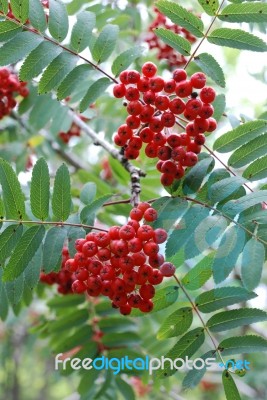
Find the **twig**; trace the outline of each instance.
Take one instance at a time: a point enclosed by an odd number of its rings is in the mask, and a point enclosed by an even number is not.
[[[98,228],[94,226],[84,224],[72,223],[71,223],[60,221],[54,222],[56,221],[43,221],[37,220],[39,221],[31,220],[22,220],[8,219],[0,218],[0,222],[3,223],[9,223],[28,224],[47,225],[52,225],[61,227],[66,226],[77,227],[86,229],[90,229],[100,231],[108,232],[108,230],[102,228]]]
[[[50,139],[46,138],[52,150],[60,156],[60,157],[71,165],[77,170],[82,169],[86,170],[89,168],[85,164],[72,155],[64,151],[57,143]]]
[[[141,177],[145,177],[146,176],[145,172],[140,169],[141,168],[136,167],[125,158],[120,152],[120,151],[115,148],[109,143],[103,139],[89,126],[72,110],[70,108],[69,113],[76,125],[80,127],[94,142],[95,144],[99,145],[111,155],[115,159],[120,162],[120,163],[129,173],[131,177],[131,192],[132,196],[131,199],[131,203],[134,207],[139,203],[140,199],[140,194],[141,190],[140,181]]]
[[[187,196],[180,196],[182,199],[190,201],[197,204],[202,205],[202,206],[218,213],[223,217],[239,227],[240,228],[242,229],[258,241],[264,244],[265,245],[267,245],[267,242],[264,240],[260,238],[253,232],[246,228],[241,224],[236,221],[216,208],[211,206],[208,204],[193,198],[191,198]]]
[[[222,0],[222,1],[218,9],[209,26],[207,30],[197,46],[191,55],[189,59],[184,67],[185,70],[195,56],[198,50],[202,44],[205,39],[207,38],[210,31],[210,30],[215,22],[217,18],[218,14],[220,11],[225,1],[226,0]]]
[[[45,138],[53,151],[59,155],[62,159],[66,161],[71,165],[77,170],[80,169],[85,169],[85,171],[88,167],[75,157],[72,155],[64,151],[56,142],[49,138],[49,134],[43,128],[40,133],[45,137]],[[27,132],[32,135],[33,133],[32,129],[31,129],[25,121],[14,111],[12,111],[10,116]]]

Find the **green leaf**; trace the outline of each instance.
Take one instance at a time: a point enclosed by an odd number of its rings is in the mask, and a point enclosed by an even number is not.
[[[205,374],[207,370],[207,368],[206,363],[201,369],[193,367],[186,375],[184,378],[182,383],[183,389],[192,389],[196,387],[198,385]],[[209,351],[203,355],[202,354],[200,358],[204,361],[205,361],[207,360],[207,364],[209,362],[208,359],[210,359],[210,358],[214,360],[216,352],[214,351]]]
[[[194,232],[196,228],[201,222],[205,218],[209,215],[209,210],[199,205],[195,205],[189,209],[185,214],[181,220],[176,224],[175,228],[172,233],[171,233],[166,245],[166,256],[170,257],[177,253],[188,241],[192,243],[194,236]]]
[[[29,0],[10,0],[11,9],[13,14],[15,18],[21,22],[22,24],[26,22],[28,18],[29,14]]]
[[[153,228],[162,228],[168,231],[173,225],[181,215],[183,215],[186,210],[188,206],[188,202],[185,200],[177,197],[175,198],[165,196],[160,198],[153,203],[153,207],[157,210],[158,216],[157,220],[153,224]]]
[[[192,308],[186,307],[178,310],[173,313],[166,318],[162,324],[157,334],[157,339],[161,340],[166,338],[175,337],[185,333],[190,327],[193,321],[193,317]]]
[[[4,160],[0,158],[0,181],[2,188],[3,201],[4,203],[6,213],[6,217],[10,219],[23,219],[25,216],[25,211],[24,196],[20,184],[16,175],[14,171],[10,165]]]
[[[129,67],[132,63],[134,61],[138,58],[143,54],[145,48],[141,46],[133,46],[133,47],[123,52],[117,56],[113,63],[111,68],[112,72],[115,76],[118,76],[121,72]]]
[[[16,63],[23,58],[40,44],[44,39],[31,32],[20,32],[12,39],[1,47],[0,58],[0,66],[2,66]]]
[[[45,127],[45,126],[56,114],[58,118],[58,111],[60,107],[59,103],[54,99],[52,99],[50,95],[43,95],[37,97],[33,106],[30,112],[29,118],[29,122],[31,126],[32,129],[39,130]]]
[[[252,308],[245,308],[241,309],[237,309],[228,311],[224,311],[212,316],[206,323],[210,330],[214,332],[219,332],[238,327],[252,324],[258,322],[267,320],[267,313],[263,310]]]
[[[49,171],[48,166],[44,158],[40,158],[36,163],[33,169],[32,174],[31,189],[30,193],[31,209],[33,215],[41,220],[46,220],[49,214],[49,208],[50,186],[50,182]]]
[[[214,112],[213,117],[217,122],[220,120],[223,115],[225,111],[226,105],[226,99],[224,94],[221,94],[217,95],[213,103],[212,104],[214,108]]]
[[[0,10],[6,15],[8,12],[8,0],[0,0]]]
[[[205,339],[204,330],[203,328],[197,328],[190,331],[183,336],[172,348],[164,357],[173,360],[180,358],[184,360],[186,356],[189,358],[200,348],[203,343]],[[156,378],[159,379],[166,378],[174,374],[177,370],[177,368],[171,369],[171,363],[167,362],[167,366],[155,372]],[[182,366],[182,362],[179,361],[174,364],[178,367]]]
[[[73,294],[69,294],[71,295],[60,296],[56,296],[47,302],[48,307],[49,307],[56,310],[65,308],[67,309],[71,307],[77,307],[84,302],[84,297],[79,295]]]
[[[202,287],[205,282],[211,277],[212,273],[212,263],[213,265],[214,254],[209,254],[209,255],[205,257],[198,263],[182,278],[182,282],[186,289],[191,290],[196,290]]]
[[[137,329],[136,323],[135,323],[133,319],[127,318],[128,317],[121,318],[121,316],[112,316],[101,319],[99,322],[99,328],[104,334],[107,333],[115,332],[132,331],[136,331]]]
[[[57,56],[46,69],[43,74],[40,81],[38,89],[40,95],[41,94],[46,93],[57,88],[64,78],[69,74],[71,70],[73,70],[77,62],[78,58],[72,54],[65,52],[63,52]]]
[[[5,213],[4,203],[1,196],[0,197],[0,227],[1,229],[2,225],[1,219],[4,219]]]
[[[100,78],[88,87],[88,89],[80,104],[80,112],[84,112],[88,107],[91,104],[100,96],[103,94],[106,89],[111,83],[111,81],[107,78]]]
[[[67,228],[58,226],[60,227],[54,227],[50,229],[47,233],[44,244],[43,257],[43,263],[42,261],[43,270],[46,274],[57,269],[59,263],[62,258],[62,249],[67,236]]]
[[[211,16],[214,16],[219,8],[219,1],[217,0],[198,0],[199,3],[207,14]]]
[[[266,156],[260,158],[256,160],[248,166],[245,170],[243,174],[244,177],[252,181],[260,180],[266,178],[267,174],[267,156],[265,155]]]
[[[13,38],[22,30],[21,26],[18,25],[18,24],[11,21],[1,21],[0,24],[0,42],[4,42]]]
[[[167,287],[157,290],[155,295],[153,299],[154,307],[151,313],[154,313],[162,310],[170,306],[177,300],[179,294],[178,287],[179,286],[167,286]],[[133,309],[131,313],[131,316],[135,317],[144,316],[145,314],[138,309]]]
[[[73,69],[63,80],[60,84],[57,91],[57,96],[58,100],[60,100],[64,99],[72,94],[75,90],[78,85],[82,82],[85,84],[89,77],[91,73],[92,69],[91,65],[87,64],[80,64]]]
[[[246,289],[238,287],[223,287],[221,288],[216,288],[205,292],[201,294],[196,298],[195,302],[198,308],[201,312],[206,313],[212,312],[224,307],[254,298],[257,296],[255,293],[247,291]]]
[[[259,136],[266,131],[267,127],[267,120],[257,120],[255,121],[250,121],[243,124],[219,137],[214,144],[213,149],[222,153],[232,151],[254,139]]]
[[[241,400],[241,398],[235,383],[234,380],[231,375],[227,370],[224,370],[222,375],[222,379],[226,400]]]
[[[71,209],[72,204],[71,197],[70,175],[67,166],[63,163],[60,168],[57,170],[54,184],[54,188],[52,198],[52,207],[53,213],[56,219],[60,221],[65,221],[69,217]]]
[[[263,22],[267,22],[267,4],[262,3],[257,3],[251,4],[247,3],[241,4],[232,4],[227,6],[222,10],[218,16],[219,20],[230,22],[249,22],[247,23],[256,22],[260,23]]]
[[[213,262],[213,275],[215,283],[219,283],[225,280],[229,275],[234,268],[236,264],[238,258],[244,247],[246,237],[245,236],[245,231],[238,226],[234,225],[227,230],[223,236],[221,240]]]
[[[45,233],[45,228],[42,226],[33,226],[26,231],[21,238],[17,244],[4,271],[3,277],[4,281],[11,281],[21,275],[26,268],[38,249],[41,243]]]
[[[193,166],[187,174],[183,182],[183,193],[187,195],[187,194],[191,194],[197,192],[200,188],[204,179],[207,175],[208,171],[210,172],[213,168],[215,164],[214,159],[213,157],[209,156],[201,160],[194,166]]]
[[[55,354],[67,352],[67,351],[71,350],[77,346],[80,346],[86,344],[90,341],[92,335],[92,331],[91,327],[87,325],[83,325],[77,329],[73,331],[74,330],[70,330],[71,334],[67,336],[68,330],[64,332],[64,335],[58,335],[56,331],[55,334],[55,339],[56,337],[55,344],[51,342],[51,346],[52,350]],[[87,378],[88,380],[88,374],[86,374]]]
[[[202,53],[193,58],[195,62],[202,70],[202,71],[216,83],[220,86],[224,88],[225,86],[225,79],[223,71],[221,67],[214,57],[211,55],[207,53]]]
[[[7,282],[5,285],[6,294],[9,302],[13,307],[17,305],[20,301],[22,297],[24,288],[24,276],[22,273],[18,278],[11,282]],[[4,278],[4,273],[3,276]]]
[[[8,300],[5,288],[5,286],[2,282],[2,268],[0,268],[0,305],[1,303],[0,312],[0,317],[2,320],[3,321],[7,318],[8,314]]]
[[[113,196],[111,194],[107,194],[97,199],[93,202],[86,206],[82,209],[80,214],[80,218],[83,224],[89,225],[93,225],[94,223],[96,213],[103,205],[105,203]]]
[[[96,194],[97,189],[96,184],[92,182],[87,182],[83,187],[80,193],[80,199],[83,204],[87,205],[91,203],[94,199]]]
[[[223,234],[227,227],[227,220],[219,214],[215,215],[210,215],[206,218],[202,220],[195,230],[193,238],[194,245],[193,247],[191,241],[187,242],[185,249],[185,253],[186,259],[195,257],[199,254],[203,253],[207,249]]]
[[[267,152],[267,133],[259,136],[242,146],[233,153],[230,157],[228,161],[228,165],[233,167],[238,168],[242,167],[250,162],[258,160],[259,157],[264,156]]]
[[[267,351],[267,340],[255,335],[247,335],[243,336],[230,337],[224,340],[219,344],[218,348],[222,350],[222,355],[228,355],[248,353]]]
[[[92,50],[92,56],[95,61],[97,61],[97,63],[101,63],[107,60],[113,51],[115,47],[119,31],[119,27],[116,25],[107,24],[103,29],[100,34],[95,43]]]
[[[262,190],[262,191],[250,193],[240,198],[235,200],[231,200],[224,205],[222,209],[222,212],[228,215],[233,217],[251,207],[257,204],[259,204],[265,201],[266,199],[267,194],[267,190]]]
[[[10,257],[11,253],[21,236],[23,232],[23,226],[21,225],[9,225],[0,235],[0,263],[2,263],[9,257]]]
[[[203,37],[203,33],[204,27],[203,23],[200,18],[191,13],[176,3],[169,1],[163,0],[159,0],[156,4],[157,9],[162,13],[168,17],[175,24],[185,28],[190,32],[197,37]]]
[[[252,34],[239,29],[220,28],[213,31],[207,38],[208,42],[221,46],[227,46],[227,47],[258,52],[263,52],[267,51],[267,45],[263,40],[256,36]]]
[[[26,81],[38,76],[43,70],[45,68],[63,51],[59,46],[55,46],[52,42],[44,41],[39,44],[37,48],[32,51],[25,60],[20,70],[19,75],[20,79]]]
[[[68,31],[69,24],[68,23],[68,15],[67,13],[65,4],[60,0],[49,0],[49,14],[48,25],[49,31],[53,38],[59,41],[60,42],[64,40],[66,38]]]
[[[119,376],[116,376],[115,381],[119,391],[120,391],[125,400],[135,400],[135,393],[131,386],[124,380]]]
[[[88,312],[85,308],[80,310],[75,310],[75,312],[71,311],[67,313],[64,313],[64,316],[53,321],[49,322],[48,328],[49,332],[54,333],[55,332],[57,333],[67,331],[70,329],[79,325],[85,324],[88,319]]]
[[[189,41],[178,34],[175,33],[170,30],[162,28],[154,28],[154,33],[165,43],[170,46],[182,55],[189,56],[191,51],[191,45]]]
[[[95,26],[96,21],[96,17],[94,13],[87,11],[81,11],[77,16],[77,21],[72,30],[71,39],[71,47],[78,53],[82,51],[87,47],[88,47],[90,39],[91,39],[92,31]]]
[[[214,183],[210,188],[210,191],[209,196],[213,203],[219,202],[226,198],[237,191],[245,182],[246,184],[246,179],[236,176],[232,176],[227,178],[226,178]]]
[[[109,333],[104,335],[102,339],[102,341],[103,345],[108,347],[111,348],[117,348],[119,343],[119,346],[125,346],[123,347],[130,346],[134,346],[141,343],[141,338],[136,333],[132,332],[123,332],[121,333]]]
[[[30,262],[29,263],[24,272],[25,282],[25,286],[26,286],[31,290],[35,289],[34,288],[38,283],[40,278],[42,254],[43,248],[42,250],[42,245],[41,245]]]
[[[265,249],[264,245],[253,237],[247,242],[245,246],[242,254],[241,267],[241,275],[243,284],[246,289],[252,290],[258,286],[260,282],[263,267],[265,259]]]
[[[44,7],[43,6],[39,0],[29,0],[29,7],[30,5],[29,12],[29,18],[32,26],[40,32],[44,32],[46,30],[47,26],[46,16],[44,11]]]

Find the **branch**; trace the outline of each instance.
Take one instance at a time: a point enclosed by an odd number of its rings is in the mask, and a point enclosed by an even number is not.
[[[189,59],[184,67],[185,70],[195,56],[198,50],[206,38],[207,38],[210,31],[210,30],[215,22],[220,11],[225,1],[226,0],[222,0],[222,1],[218,9],[209,26],[207,30],[199,43],[191,55]]]
[[[228,172],[234,176],[237,176],[237,174],[226,164],[217,156],[215,152],[212,151],[209,147],[204,144],[203,147],[216,159],[221,163]],[[245,183],[243,184],[250,192],[254,192],[254,191],[249,185]],[[263,203],[267,205],[266,201],[265,203],[264,201]]]
[[[89,229],[100,231],[108,232],[108,230],[102,228],[98,228],[94,226],[84,224],[72,223],[64,222],[60,221],[54,222],[56,221],[43,221],[37,220],[39,221],[29,220],[22,220],[8,219],[0,218],[0,222],[3,223],[7,222],[8,223],[28,224],[47,225],[62,226],[60,227],[67,226],[76,227],[80,228]]]
[[[216,209],[216,208],[211,206],[208,204],[190,197],[186,196],[180,196],[181,198],[203,206],[204,207],[216,212],[217,213],[221,214],[220,215],[236,225],[242,229],[258,241],[264,244],[265,245],[267,245],[267,241],[264,240],[260,238],[253,232],[246,228],[241,224],[236,221],[225,214],[220,210]]]
[[[146,176],[145,172],[140,169],[141,168],[136,167],[127,159],[121,154],[119,150],[118,150],[105,140],[103,139],[89,126],[72,110],[70,108],[69,114],[72,118],[76,125],[77,125],[92,139],[95,144],[99,145],[111,155],[115,159],[121,164],[126,171],[128,171],[131,177],[131,191],[132,195],[131,200],[131,204],[135,207],[140,201],[140,196],[141,188],[140,181],[141,177],[145,177]]]
[[[56,153],[64,160],[74,167],[77,170],[82,169],[86,170],[89,168],[85,164],[71,154],[66,152],[54,141],[50,139],[46,138],[52,150]]]

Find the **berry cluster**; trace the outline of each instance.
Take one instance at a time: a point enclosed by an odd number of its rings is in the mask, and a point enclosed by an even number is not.
[[[40,281],[43,283],[50,285],[57,284],[58,288],[57,289],[59,293],[64,294],[68,294],[73,293],[72,290],[72,285],[75,279],[73,272],[71,272],[66,268],[66,264],[67,260],[69,260],[70,257],[69,252],[67,247],[63,247],[62,254],[62,261],[61,268],[59,272],[51,272],[47,274],[41,272],[40,277]]]
[[[77,251],[74,258],[67,260],[65,266],[76,278],[72,285],[73,293],[87,293],[91,296],[95,297],[102,295],[109,297],[112,301],[112,306],[119,309],[122,315],[127,315],[131,313],[132,308],[138,308],[143,312],[150,312],[153,308],[152,298],[156,295],[154,286],[160,284],[165,276],[172,276],[175,271],[174,265],[165,261],[163,256],[159,252],[159,244],[164,243],[167,237],[166,231],[160,228],[154,230],[147,222],[151,222],[157,220],[157,212],[147,203],[140,203],[137,207],[132,209],[128,223],[122,227],[116,226],[111,227],[107,232],[91,232],[83,239],[78,239],[75,244]]]
[[[66,144],[68,144],[71,138],[72,137],[77,136],[75,137],[80,137],[81,133],[81,130],[79,126],[78,126],[73,122],[70,128],[67,132],[64,132],[62,131],[58,133],[59,138]]]
[[[0,119],[1,119],[10,114],[12,109],[16,106],[17,102],[15,98],[19,95],[23,97],[27,97],[29,93],[29,89],[26,86],[28,82],[20,82],[16,74],[12,72],[7,68],[0,68]]]
[[[214,110],[211,104],[215,99],[216,94],[214,89],[206,86],[206,75],[201,72],[194,73],[189,80],[184,69],[175,69],[172,79],[166,80],[156,75],[157,69],[156,65],[147,61],[142,67],[142,77],[138,71],[133,70],[123,71],[119,76],[121,83],[115,85],[112,92],[117,99],[125,97],[128,115],[126,123],[120,126],[114,138],[115,144],[124,148],[124,156],[128,159],[136,159],[139,155],[140,150],[145,142],[145,154],[150,158],[158,158],[157,169],[162,173],[161,182],[164,186],[170,186],[175,179],[180,179],[184,174],[184,168],[194,166],[198,160],[197,154],[201,152],[201,147],[205,142],[204,132],[211,132],[216,129],[217,123],[212,117]],[[185,131],[178,133],[174,131],[175,123]]]
[[[177,67],[185,65],[186,61],[185,57],[173,50],[173,48],[166,44],[158,38],[154,32],[154,29],[161,27],[170,30],[186,39],[193,44],[196,40],[196,37],[194,36],[184,28],[174,24],[170,21],[162,14],[155,7],[156,16],[155,20],[151,23],[149,27],[149,31],[146,36],[145,39],[149,46],[149,49],[157,49],[157,56],[158,60],[166,60],[170,67]]]

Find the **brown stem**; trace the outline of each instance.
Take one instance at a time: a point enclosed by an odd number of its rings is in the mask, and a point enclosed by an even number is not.
[[[147,175],[140,168],[136,167],[127,159],[120,153],[120,151],[115,148],[109,143],[103,139],[90,127],[77,115],[75,113],[73,110],[69,110],[69,114],[70,114],[73,120],[95,143],[99,145],[103,148],[115,159],[120,162],[120,163],[129,173],[131,177],[131,191],[132,195],[131,200],[131,205],[136,206],[140,201],[140,196],[141,188],[140,181],[141,177],[145,177]]]
[[[207,333],[214,347],[214,349],[217,353],[223,364],[225,364],[222,356],[215,339],[212,335],[210,331],[206,325],[197,307],[184,287],[176,275],[174,275],[174,279],[175,279],[178,285],[185,295],[189,301],[193,309],[196,313],[203,327]]]
[[[260,238],[253,232],[246,228],[241,224],[236,221],[227,215],[225,214],[220,210],[216,209],[216,208],[211,206],[208,204],[193,198],[187,197],[189,196],[183,196],[185,197],[181,197],[181,198],[200,205],[213,211],[220,214],[223,217],[228,220],[232,223],[236,225],[240,228],[242,229],[258,241],[264,244],[265,245],[267,245],[267,241],[264,240]]]
[[[53,222],[55,221],[40,221],[26,220],[22,220],[8,219],[0,218],[0,222],[3,223],[7,222],[9,223],[28,224],[47,225],[62,226],[60,227],[66,226],[77,227],[86,229],[90,229],[100,231],[108,232],[108,230],[102,228],[98,228],[94,226],[84,224],[72,223],[65,222],[61,221]]]
[[[210,31],[217,18],[218,15],[225,1],[226,0],[222,0],[222,1],[218,9],[209,26],[207,30],[197,46],[191,55],[189,59],[184,67],[185,70],[195,56],[198,50],[206,38],[207,38]]]
[[[6,15],[5,14],[5,18],[15,23],[19,26],[24,27],[22,28],[33,33],[39,36],[43,37],[43,39],[52,43],[61,48],[69,53],[78,57],[84,61],[102,74],[109,78],[111,80],[115,83],[119,83],[116,79],[109,74],[91,61],[82,56],[78,53],[70,49],[53,39],[30,27],[26,25],[20,23],[16,20]]]
[[[234,176],[237,176],[237,174],[218,157],[215,152],[212,151],[208,146],[204,145],[202,146],[215,158],[223,165],[228,172]],[[255,192],[253,190],[248,184],[244,183],[243,185],[251,192]],[[267,205],[266,201],[265,203],[264,201],[263,203]]]

